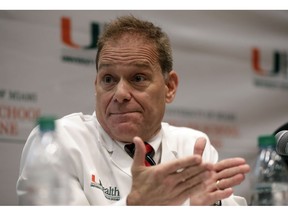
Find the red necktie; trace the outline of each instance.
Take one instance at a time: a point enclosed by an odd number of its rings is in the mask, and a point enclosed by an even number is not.
[[[145,142],[146,151],[145,160],[145,165],[148,166],[152,166],[156,164],[154,160],[153,161],[153,157],[155,153],[153,147],[149,144]],[[135,150],[135,144],[133,143],[131,144],[126,144],[124,148],[126,152],[127,152],[129,156],[133,158]]]

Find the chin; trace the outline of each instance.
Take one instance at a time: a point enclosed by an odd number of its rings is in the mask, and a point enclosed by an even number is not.
[[[129,130],[126,128],[127,129],[119,130],[120,129],[113,130],[112,134],[111,132],[111,137],[112,137],[118,141],[125,142],[132,142],[134,137],[137,136],[139,136],[138,130],[136,131],[132,130],[134,131]]]
[[[120,142],[128,143],[132,143],[133,142],[133,138],[136,136],[128,136],[130,135],[126,136],[128,135],[123,136],[123,133],[122,135],[116,136],[112,136],[113,138],[114,139]]]

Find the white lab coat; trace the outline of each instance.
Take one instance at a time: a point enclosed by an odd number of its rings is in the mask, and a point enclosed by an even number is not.
[[[71,186],[71,194],[70,205],[126,205],[126,198],[130,191],[132,180],[130,168],[131,168],[132,160],[126,152],[109,137],[97,121],[95,114],[91,115],[85,115],[81,113],[74,113],[57,120],[56,126],[58,133],[58,143],[63,148],[62,157],[65,158],[64,166],[71,176],[70,180]],[[166,123],[162,123],[162,130],[163,134],[162,143],[161,163],[162,163],[193,154],[194,143],[198,137],[206,137],[208,141],[203,154],[203,160],[209,162],[215,163],[218,159],[218,153],[210,143],[206,134],[189,128],[179,127],[172,126]],[[18,199],[22,201],[26,199],[27,192],[25,186],[26,179],[25,172],[27,160],[27,155],[35,139],[37,128],[35,128],[29,136],[23,150],[20,165],[20,174],[17,183],[17,191]],[[233,195],[222,201],[222,205],[247,205],[245,199],[241,197]],[[183,204],[190,204],[188,200]]]

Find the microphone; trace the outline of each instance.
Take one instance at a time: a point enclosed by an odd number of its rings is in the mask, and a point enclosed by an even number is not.
[[[279,132],[281,131],[288,130],[288,122],[282,125],[273,132],[274,136],[275,135]]]
[[[276,151],[279,155],[283,157],[287,157],[287,161],[288,159],[288,130],[283,130],[278,132],[277,132],[275,136],[276,140]]]
[[[276,139],[276,153],[281,156],[281,157],[285,162],[288,167],[288,122],[287,122],[274,131],[274,133],[273,133]]]

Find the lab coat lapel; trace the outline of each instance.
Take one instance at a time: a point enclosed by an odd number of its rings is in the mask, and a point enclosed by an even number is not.
[[[131,166],[133,162],[133,160],[119,145],[115,143],[112,155],[111,154],[111,158],[116,167],[117,167],[128,175],[131,176]]]
[[[112,162],[116,168],[122,171],[129,176],[131,176],[131,166],[133,161],[131,157],[113,140],[112,140],[100,125],[97,120],[97,127],[99,131],[101,131],[98,136],[99,136],[98,139],[99,141],[106,150],[110,153]],[[101,137],[100,135],[101,133]]]
[[[163,131],[162,144],[162,148],[161,163],[163,163],[177,159],[177,157],[176,144],[175,146],[176,141],[173,137],[169,135],[169,131],[167,131],[166,125],[164,125],[162,124]]]

